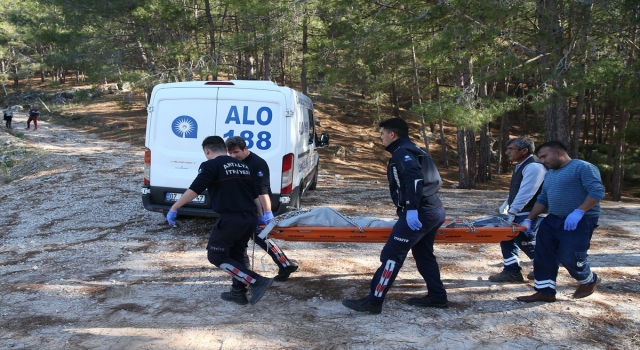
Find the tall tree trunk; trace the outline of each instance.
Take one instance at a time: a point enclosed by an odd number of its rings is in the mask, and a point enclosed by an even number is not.
[[[467,141],[464,128],[458,127],[457,130],[457,142],[459,174],[459,188],[464,189],[471,189],[471,180],[469,177],[467,151]]]
[[[302,94],[308,95],[307,73],[306,58],[308,51],[308,16],[305,12],[303,19],[302,30],[302,56],[301,79]]]
[[[602,122],[606,125],[605,130],[606,130],[603,134],[603,139],[602,143],[606,143],[608,142],[608,138],[610,135],[614,135],[616,132],[615,127],[616,111],[619,107],[617,101],[615,103],[611,103],[610,106],[610,110],[609,117],[610,115],[609,123]],[[612,163],[607,163],[610,164]]]
[[[443,118],[439,117],[438,121],[439,121],[440,134],[441,144],[441,148],[443,160],[443,166],[447,169],[449,165],[448,163],[447,148],[444,130],[443,122]]]
[[[570,155],[571,158],[578,158],[578,152],[580,140],[580,134],[582,118],[583,110],[584,106],[585,90],[582,88],[579,92],[577,100],[576,113],[575,121],[574,122],[573,135],[571,140]]]
[[[628,122],[628,111],[624,108],[620,110],[618,120],[619,132],[615,140],[616,140],[614,152],[614,164],[612,178],[612,189],[611,194],[614,201],[621,201],[624,173],[624,158],[626,138],[625,133]]]
[[[585,75],[588,68],[588,60],[589,56],[588,43],[589,26],[591,21],[591,11],[594,4],[583,5],[577,1],[575,6],[579,7],[576,12],[581,14],[577,20],[579,35],[580,36],[579,45],[584,51],[584,67]],[[574,123],[573,134],[571,139],[570,156],[573,158],[577,158],[579,149],[580,139],[580,133],[582,121],[582,117],[585,103],[585,89],[581,88],[578,94],[576,109],[576,115]]]
[[[465,130],[465,128],[458,126],[458,138],[463,137],[463,141],[458,140],[458,158],[465,156],[464,167],[460,166],[459,169],[460,174],[458,178],[464,179],[464,183],[460,183],[460,188],[470,189],[474,188],[475,175],[476,171],[475,148],[475,135],[473,138],[473,142],[470,143],[469,133],[473,134],[473,132]],[[465,99],[471,99],[468,95],[470,92],[465,90],[473,85],[473,76],[472,72],[473,66],[473,61],[468,58],[461,58],[459,62],[458,75],[456,84]],[[465,149],[460,149],[461,145],[465,147]],[[470,102],[462,102],[466,104]]]
[[[264,80],[269,80],[269,82],[272,78],[271,73],[272,75],[271,60],[271,53],[270,48],[267,48],[264,52],[263,56],[264,64]]]
[[[586,119],[584,125],[582,140],[582,144],[585,145],[587,144],[590,128],[591,119],[592,111],[592,103],[594,90],[590,90],[589,93],[589,101],[586,107]]]
[[[488,123],[484,123],[481,128],[478,164],[477,169],[477,173],[475,177],[474,182],[484,182],[488,181],[488,170],[490,167],[490,149],[489,132]],[[487,82],[480,82],[478,92],[478,97],[481,99],[485,99],[488,97],[487,86]]]
[[[564,55],[564,33],[560,19],[560,13],[563,1],[561,0],[536,0],[536,15],[540,34],[539,51],[543,53],[551,54],[543,57],[539,60],[541,77],[541,83],[553,89],[548,98],[548,105],[545,110],[545,141],[557,140],[568,144],[569,139],[568,114],[568,105],[566,99],[561,95],[567,86],[564,80],[565,67],[559,64]]]
[[[45,72],[45,67],[44,60],[43,58],[41,59],[40,68],[39,70],[41,82],[43,83],[46,81]]]
[[[480,138],[479,152],[478,173],[476,177],[476,182],[486,182],[491,179],[490,171],[491,167],[491,145],[490,138],[489,123],[486,123],[482,126]]]
[[[204,0],[205,8],[205,14],[209,28],[209,55],[211,60],[214,60],[216,56],[215,47],[216,47],[215,36],[215,25],[211,13],[210,0]],[[214,77],[214,80],[217,80],[216,77]]]
[[[396,73],[394,71],[392,78],[392,91],[390,97],[390,102],[392,106],[392,115],[395,117],[399,117],[399,99],[397,89],[396,79],[397,77]]]
[[[625,108],[620,110],[618,118],[618,124],[619,132],[616,139],[614,158],[612,193],[612,198],[615,202],[621,200],[624,175],[624,158],[626,139],[626,131],[629,118],[628,117],[627,109]],[[627,67],[633,66],[635,59],[636,44],[631,45],[631,49],[626,62]],[[636,24],[630,29],[631,35],[630,41],[635,44],[636,34]]]
[[[569,140],[568,115],[568,105],[566,99],[558,92],[553,92],[551,96],[551,104],[545,110],[545,141],[555,140],[560,141],[567,145]],[[556,91],[565,89],[564,81],[555,83],[554,86]]]
[[[601,108],[596,104],[595,106],[594,104],[593,115],[593,120],[594,128],[593,126],[594,131],[592,137],[592,144],[594,144],[599,143],[601,139],[600,135],[599,135],[601,131],[600,126],[601,126],[599,112],[602,108]]]
[[[419,79],[418,69],[415,48],[413,44],[413,35],[411,35],[412,48],[412,59],[414,75],[414,81],[416,93],[418,104],[418,106],[422,107],[421,93]],[[424,114],[421,110],[420,115],[421,129],[425,146],[425,150],[428,155],[431,156],[430,151],[429,138],[426,130],[426,126],[424,118]]]
[[[501,117],[500,129],[498,139],[498,150],[497,169],[496,173],[498,177],[500,174],[508,172],[510,163],[509,164],[508,158],[504,156],[506,151],[506,144],[509,139],[509,116],[506,110]],[[504,93],[505,97],[508,96],[509,86],[510,82],[509,78],[505,78],[504,85]]]
[[[440,139],[441,147],[443,162],[443,166],[448,169],[448,163],[447,148],[444,129],[443,122],[442,113],[441,113],[438,119],[440,130]],[[442,107],[440,103],[440,87],[439,78],[437,75],[435,79],[436,85],[435,83],[436,100],[439,105],[440,113],[442,111]]]
[[[143,62],[148,68],[151,71],[155,71],[155,69],[153,61],[149,58],[143,45],[140,39],[136,37],[136,45],[139,51],[140,56]]]
[[[466,139],[468,166],[468,171],[469,185],[468,189],[475,189],[475,179],[477,171],[477,149],[475,137],[475,132],[467,130],[466,133]]]
[[[280,68],[281,72],[280,77],[281,85],[285,87],[286,77],[286,71],[285,73],[286,67],[286,63],[285,65],[286,59],[286,41],[283,36],[283,40],[281,52],[281,66]]]
[[[255,79],[255,66],[254,68],[255,59],[251,53],[245,53],[245,79],[251,80]]]
[[[221,20],[218,41],[218,46],[217,55],[213,64],[213,80],[216,81],[218,80],[218,76],[220,69],[219,67],[222,60],[222,45],[223,33],[226,20],[227,19],[228,5],[225,6]]]

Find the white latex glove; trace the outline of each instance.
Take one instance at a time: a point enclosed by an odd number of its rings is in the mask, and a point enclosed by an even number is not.
[[[499,207],[498,212],[501,214],[506,215],[508,212],[509,207],[508,202],[506,199],[503,204]]]
[[[515,218],[517,215],[518,211],[514,208],[507,208],[509,209],[507,213],[507,220],[510,222],[514,222]]]

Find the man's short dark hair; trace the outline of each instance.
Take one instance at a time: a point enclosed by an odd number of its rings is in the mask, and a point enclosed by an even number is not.
[[[244,139],[242,137],[238,136],[232,136],[234,137],[229,137],[225,142],[227,150],[232,150],[236,148],[236,147],[240,149],[241,150],[245,150],[246,148],[246,143]]]
[[[408,124],[403,119],[399,118],[390,118],[379,123],[379,128],[384,128],[386,131],[393,132],[399,137],[408,137],[408,129],[409,131]]]
[[[518,147],[519,150],[526,149],[528,150],[528,155],[532,155],[535,149],[534,141],[526,137],[521,137],[517,138],[511,139],[507,142],[507,146],[514,144]]]
[[[554,151],[559,151],[557,150],[563,151],[563,152],[568,154],[568,149],[564,143],[560,141],[554,140],[550,141],[548,141],[544,143],[539,146],[535,149],[536,154],[543,148],[549,148],[553,150]]]
[[[219,136],[208,136],[210,137],[205,138],[202,143],[202,148],[205,149],[205,148],[211,150],[209,151],[218,152],[222,152],[226,153],[227,150],[225,144],[224,140]]]

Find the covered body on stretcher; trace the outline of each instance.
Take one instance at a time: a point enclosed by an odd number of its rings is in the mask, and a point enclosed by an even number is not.
[[[386,242],[396,220],[384,220],[373,218],[350,218],[329,207],[322,207],[304,211],[291,212],[280,216],[274,221],[265,227],[259,236],[289,241],[382,243]],[[435,239],[435,243],[494,243],[512,239],[525,228],[506,221],[506,216],[491,216],[471,221],[463,220],[448,220],[438,229]]]

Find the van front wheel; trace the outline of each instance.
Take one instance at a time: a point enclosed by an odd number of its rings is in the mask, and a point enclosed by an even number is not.
[[[314,175],[312,180],[308,188],[310,190],[315,190],[317,186],[318,178],[318,167],[316,166]]]

